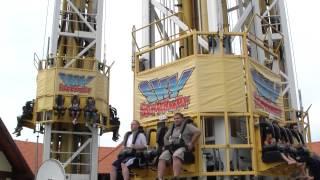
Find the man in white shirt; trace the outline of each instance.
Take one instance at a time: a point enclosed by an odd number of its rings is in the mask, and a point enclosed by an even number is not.
[[[122,171],[122,175],[124,180],[129,180],[130,178],[129,173],[129,169],[132,168],[137,167],[138,163],[136,160],[135,152],[137,151],[141,151],[147,148],[147,143],[145,134],[143,132],[139,131],[140,124],[137,120],[133,120],[131,123],[131,131],[126,133],[125,138],[124,136],[124,141],[122,142],[123,148],[119,155],[117,160],[113,162],[112,167],[113,167],[111,172],[110,175],[111,180],[116,180],[117,178],[117,171],[120,170]]]

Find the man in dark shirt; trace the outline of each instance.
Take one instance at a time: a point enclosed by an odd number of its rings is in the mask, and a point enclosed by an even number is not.
[[[173,129],[169,129],[165,135],[164,138],[164,144],[165,146],[169,146],[175,144],[180,144],[180,140],[182,139],[184,143],[184,146],[178,147],[174,150],[170,150],[166,149],[167,150],[163,151],[159,158],[158,167],[158,179],[161,180],[163,179],[164,172],[166,168],[166,162],[169,162],[172,157],[173,162],[172,166],[173,170],[173,173],[175,177],[179,176],[181,171],[182,165],[183,160],[184,162],[184,153],[187,151],[192,151],[201,133],[201,131],[193,125],[190,123],[186,124],[184,129],[182,133],[181,134],[181,129],[182,129],[185,122],[183,114],[177,112],[174,116],[174,124]]]

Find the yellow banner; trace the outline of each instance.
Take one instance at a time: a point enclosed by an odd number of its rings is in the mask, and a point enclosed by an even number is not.
[[[135,84],[135,118],[140,119],[156,117],[160,115],[170,112],[197,113],[195,112],[222,112],[226,111],[233,112],[246,112],[246,100],[245,96],[243,63],[240,58],[231,58],[219,59],[206,56],[193,56],[185,60],[180,60],[162,67],[143,72],[136,75]]]
[[[37,76],[37,96],[44,96],[53,95],[55,92],[55,76],[56,72],[55,69],[48,69],[50,70],[43,71],[39,71],[38,75]]]
[[[96,102],[96,106],[98,110],[104,114],[107,114],[108,104],[108,89],[109,79],[105,75],[95,71],[90,71],[75,69],[73,70],[71,69],[53,68],[43,71],[39,71],[37,79],[37,94],[38,106],[37,106],[39,110],[46,109],[51,109],[54,105],[54,96],[59,95],[57,94],[64,95],[70,97],[76,94],[82,97],[91,97],[95,98]]]
[[[280,76],[274,73],[269,69],[253,61],[250,61],[250,68],[251,78],[252,92],[253,98],[252,96],[254,107],[256,112],[262,112],[269,115],[271,117],[276,119],[280,119],[284,117],[284,113],[283,100],[282,93],[281,80]]]

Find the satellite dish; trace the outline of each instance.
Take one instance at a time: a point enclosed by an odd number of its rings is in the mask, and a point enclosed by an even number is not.
[[[46,160],[40,167],[37,174],[36,179],[37,180],[65,180],[65,171],[61,163],[57,160],[53,159],[48,159],[50,160]]]

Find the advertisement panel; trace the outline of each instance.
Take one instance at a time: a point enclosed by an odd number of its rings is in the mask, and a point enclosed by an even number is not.
[[[92,95],[94,91],[95,86],[94,86],[96,78],[95,77],[95,73],[88,73],[90,72],[83,73],[68,71],[61,70],[57,72],[58,79],[57,77],[57,92],[60,94],[66,94],[64,93],[71,94],[79,94]]]
[[[226,111],[239,112],[246,112],[246,100],[245,95],[243,63],[241,59],[235,58],[221,59],[203,56],[193,56],[186,60],[180,60],[162,67],[146,71],[138,74],[135,79],[135,118],[140,119],[157,117],[163,114],[178,112],[188,113],[205,112],[222,112]]]
[[[37,79],[37,107],[39,111],[44,109],[48,110],[53,108],[55,102],[54,97],[59,94],[59,95],[63,95],[69,100],[66,100],[65,105],[69,107],[71,96],[75,95],[79,95],[81,97],[91,97],[95,98],[95,101],[97,109],[104,114],[107,114],[108,104],[108,78],[103,74],[93,71],[88,71],[84,70],[82,71],[70,69],[54,68],[39,72]],[[85,98],[80,102],[85,106]]]
[[[135,115],[141,119],[152,116],[156,116],[170,112],[183,111],[181,110],[187,111],[191,109],[194,104],[191,104],[192,99],[191,94],[194,94],[192,86],[194,81],[194,76],[195,66],[192,61],[186,62],[181,63],[175,63],[171,65],[166,68],[159,68],[155,71],[150,71],[140,74],[135,80],[135,111]]]
[[[268,114],[270,118],[277,119],[281,119],[284,115],[283,99],[282,95],[281,79],[279,75],[277,75],[267,68],[253,61],[250,61],[250,66],[251,80],[253,100],[255,111],[259,112],[263,112],[264,114]]]

